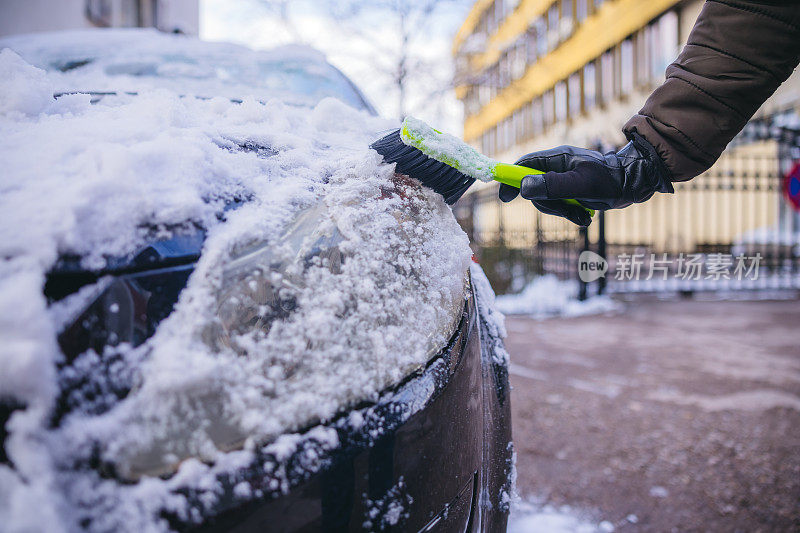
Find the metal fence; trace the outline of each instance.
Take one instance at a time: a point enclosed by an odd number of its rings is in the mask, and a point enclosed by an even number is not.
[[[591,250],[606,259],[608,270],[604,276],[588,284],[580,283],[581,296],[598,292],[682,292],[740,290],[800,290],[800,217],[783,194],[784,177],[800,159],[800,131],[752,122],[709,171],[689,182],[675,184],[675,195],[658,194],[646,203],[598,214],[588,230],[582,230],[559,218],[539,213],[526,200],[518,199],[503,205],[497,198],[495,186],[481,189],[461,199],[454,207],[456,217],[470,237],[475,253],[498,293],[517,292],[535,276],[550,273],[562,279],[578,279],[578,259],[582,251]]]

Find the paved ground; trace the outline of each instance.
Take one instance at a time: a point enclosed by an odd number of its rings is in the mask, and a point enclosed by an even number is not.
[[[609,520],[620,531],[800,531],[800,302],[701,302],[683,301],[633,303],[620,315],[537,321],[508,316],[506,346],[511,354],[512,410],[518,462],[518,488],[523,497],[539,497],[552,504],[594,510],[597,519]]]

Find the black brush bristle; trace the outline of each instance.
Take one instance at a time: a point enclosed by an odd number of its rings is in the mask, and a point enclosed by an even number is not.
[[[418,149],[404,144],[400,136],[400,130],[398,129],[369,145],[383,156],[384,160],[388,163],[396,163],[396,171],[418,180],[423,184],[443,196],[447,204],[454,204],[475,181],[475,179],[446,164],[429,157]]]

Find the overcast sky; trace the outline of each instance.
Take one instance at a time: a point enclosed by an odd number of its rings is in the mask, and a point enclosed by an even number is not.
[[[329,61],[351,78],[363,91],[379,112],[383,116],[396,117],[398,108],[396,92],[388,85],[386,76],[377,74],[372,59],[373,41],[390,47],[396,38],[397,30],[387,21],[373,15],[368,19],[358,21],[358,26],[365,29],[363,37],[356,37],[323,12],[319,3],[331,0],[292,0],[289,14],[297,31],[292,31],[257,0],[201,0],[200,37],[207,40],[235,42],[259,49],[271,48],[278,45],[299,42],[313,47],[325,53]],[[462,108],[450,89],[443,95],[431,98],[429,87],[440,88],[449,85],[452,79],[451,45],[453,36],[462,22],[472,2],[468,0],[455,0],[439,13],[430,26],[429,35],[420,38],[415,53],[434,61],[437,66],[428,78],[412,82],[409,92],[409,113],[430,123],[435,127],[459,135],[463,132]]]

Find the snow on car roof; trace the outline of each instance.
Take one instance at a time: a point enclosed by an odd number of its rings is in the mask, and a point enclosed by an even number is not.
[[[342,408],[372,398],[429,360],[431,346],[444,346],[464,292],[464,277],[471,255],[466,236],[439,195],[397,177],[367,145],[396,125],[328,98],[309,108],[286,105],[282,99],[233,103],[228,98],[196,99],[162,88],[90,102],[88,95],[69,95],[54,99],[60,76],[36,69],[11,50],[0,51],[0,276],[0,398],[26,405],[8,420],[7,464],[0,464],[0,512],[8,529],[121,529],[166,529],[160,510],[187,513],[181,486],[208,486],[213,500],[213,472],[252,458],[252,448],[340,413]],[[168,237],[189,222],[205,227],[209,233],[200,259],[175,309],[149,341],[134,349],[124,344],[114,349],[122,372],[133,372],[135,387],[127,397],[100,415],[76,410],[51,428],[51,414],[59,385],[58,313],[51,313],[42,290],[46,273],[62,254],[78,254],[87,268],[102,268],[107,257],[133,253],[155,230]],[[299,214],[318,210],[320,231],[337,232],[344,261],[337,270],[316,262],[303,271],[305,284],[296,288],[297,310],[266,332],[239,335],[236,348],[207,341],[208,328],[218,322],[218,300],[232,256],[255,242],[277,243]],[[135,484],[119,484],[87,466],[98,460],[139,479]],[[177,472],[168,480],[146,474],[156,453],[156,464],[176,464]],[[233,197],[250,199],[242,207],[218,216]],[[105,354],[85,353],[74,364],[88,364]],[[262,153],[236,149],[247,143],[270,148]],[[221,439],[215,431],[222,420],[224,433],[244,440]],[[194,457],[215,464],[209,469]]]
[[[151,29],[97,29],[62,32],[28,34],[0,39],[0,48],[11,48],[29,63],[50,72],[56,92],[129,92],[165,88],[183,94],[204,97],[222,96],[234,99],[253,97],[262,101],[277,98],[294,105],[314,105],[326,97],[335,97],[354,107],[369,108],[361,94],[344,75],[326,61],[322,53],[308,46],[288,45],[264,52],[229,43],[204,42],[189,36],[168,34]]]

